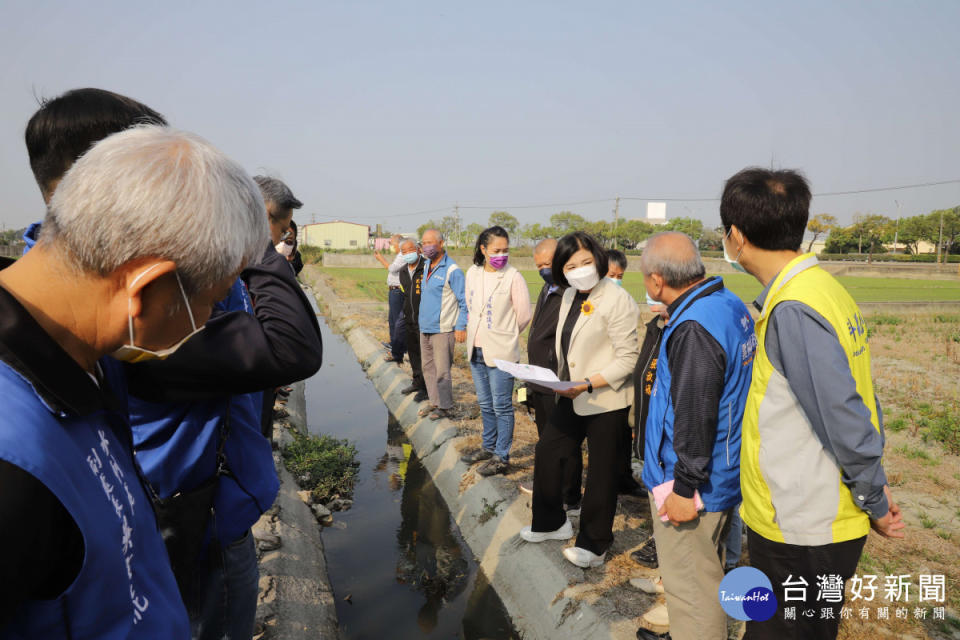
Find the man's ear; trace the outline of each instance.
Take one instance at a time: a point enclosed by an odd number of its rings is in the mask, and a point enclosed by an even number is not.
[[[731,225],[730,232],[730,237],[734,242],[738,253],[742,252],[743,249],[746,244],[746,238],[740,229],[735,225]]]
[[[147,286],[154,283],[160,278],[176,271],[176,264],[168,259],[157,262],[149,260],[127,270],[125,276],[127,295],[129,299],[129,313],[132,318],[138,317],[142,314],[143,308],[142,295]]]

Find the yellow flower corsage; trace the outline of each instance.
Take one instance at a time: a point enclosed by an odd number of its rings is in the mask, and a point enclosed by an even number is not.
[[[581,313],[584,315],[589,316],[595,311],[596,307],[588,300],[587,300],[582,303],[581,308]]]

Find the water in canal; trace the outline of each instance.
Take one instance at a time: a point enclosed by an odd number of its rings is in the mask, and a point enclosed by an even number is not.
[[[323,530],[323,540],[343,639],[398,640],[417,638],[508,639],[517,638],[503,605],[480,571],[432,480],[411,449],[405,435],[362,370],[350,346],[338,335],[332,333],[321,317],[324,346],[324,367],[306,383],[307,419],[310,431],[349,439],[356,444],[360,466],[351,509],[335,514],[335,526]]]

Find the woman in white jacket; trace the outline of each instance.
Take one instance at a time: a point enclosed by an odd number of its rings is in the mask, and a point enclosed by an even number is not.
[[[560,307],[555,345],[558,361],[558,378],[580,384],[558,393],[557,407],[547,424],[536,447],[531,526],[521,529],[521,537],[528,542],[571,538],[573,530],[562,501],[563,468],[575,456],[580,456],[583,439],[588,439],[589,464],[580,514],[580,530],[575,546],[563,550],[564,556],[572,563],[582,567],[600,566],[613,539],[612,527],[617,504],[618,440],[633,400],[633,374],[639,354],[636,303],[624,289],[602,277],[607,271],[608,256],[600,243],[587,233],[579,231],[563,237],[558,243],[552,266],[555,281],[561,286],[568,285]]]
[[[508,232],[499,226],[493,226],[483,231],[478,237],[475,248],[474,263],[465,275],[465,284],[468,313],[467,338],[467,351],[483,421],[482,448],[461,458],[469,464],[486,460],[485,464],[477,470],[484,477],[507,471],[514,430],[514,415],[512,401],[514,377],[495,367],[494,360],[518,362],[520,358],[519,336],[531,319],[529,292],[524,278],[516,268],[508,266],[509,242]]]

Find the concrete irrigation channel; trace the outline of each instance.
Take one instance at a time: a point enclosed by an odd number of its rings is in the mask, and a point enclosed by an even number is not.
[[[418,406],[411,395],[402,395],[399,391],[409,383],[409,377],[394,365],[383,360],[383,348],[368,331],[349,318],[349,309],[326,284],[315,269],[309,267],[301,274],[312,289],[329,325],[343,336],[388,410],[408,440],[414,453],[448,508],[458,535],[468,546],[480,569],[505,607],[518,633],[526,639],[635,638],[636,624],[629,619],[607,615],[586,602],[568,596],[583,579],[583,571],[564,561],[556,544],[529,545],[519,540],[518,531],[530,521],[529,498],[517,495],[515,483],[502,477],[494,477],[470,484],[462,481],[470,469],[459,459],[457,426],[448,420],[433,421],[417,417]],[[328,562],[336,562],[327,542]],[[338,600],[348,594],[337,593]]]

